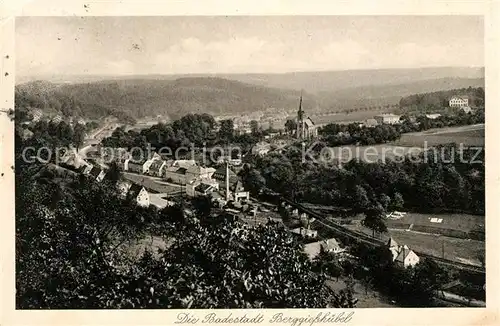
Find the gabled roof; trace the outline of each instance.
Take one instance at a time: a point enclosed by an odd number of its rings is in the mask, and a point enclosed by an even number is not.
[[[455,99],[468,100],[468,96],[454,95],[456,96],[453,96],[449,99],[452,100],[450,99]]]
[[[321,243],[319,242],[312,242],[314,243],[305,244],[304,247],[304,251],[308,256],[310,260],[314,259],[321,251]]]
[[[311,118],[307,117],[304,122],[305,122],[308,127],[313,127],[315,125]]]
[[[159,171],[159,170],[166,162],[163,160],[154,160],[149,169],[151,171]]]
[[[80,173],[82,173],[87,169],[88,165],[83,164],[76,170]]]
[[[225,181],[226,168],[225,166],[221,166],[216,170],[215,171],[213,175],[215,179]],[[237,177],[236,173],[230,169],[229,170],[229,176],[230,180]]]
[[[194,188],[196,192],[204,193],[212,187],[213,186],[206,184],[202,183],[198,185]]]
[[[132,184],[130,188],[129,187],[128,195],[135,198],[136,197],[137,197],[140,192],[144,187],[142,185],[136,184]]]
[[[400,248],[400,251],[398,255],[395,260],[395,261],[399,262],[404,263],[404,261],[409,254],[410,254],[411,250],[405,245]]]
[[[102,170],[98,167],[95,166],[91,169],[90,174],[91,175],[93,176],[96,177],[100,174]]]
[[[335,238],[330,238],[332,239],[323,240],[321,244],[325,251],[326,250],[334,250],[341,247]]]
[[[397,247],[400,245],[391,237],[388,242],[387,245],[389,248],[392,247]]]

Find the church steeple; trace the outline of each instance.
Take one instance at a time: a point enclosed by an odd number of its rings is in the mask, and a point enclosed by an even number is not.
[[[297,118],[296,129],[297,127],[296,133],[296,137],[299,139],[303,139],[304,137],[304,112],[302,109],[302,90],[301,92],[299,104],[299,109],[297,114]]]
[[[299,104],[299,108],[297,118],[298,116],[298,122],[303,120],[304,111],[302,109],[302,92],[301,92]]]

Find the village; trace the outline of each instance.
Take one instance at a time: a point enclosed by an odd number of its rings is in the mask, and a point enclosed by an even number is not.
[[[112,163],[119,169],[120,179],[117,185],[119,192],[123,198],[132,198],[141,207],[155,206],[159,209],[175,205],[181,200],[197,197],[204,197],[209,199],[214,208],[235,216],[246,223],[253,224],[265,223],[270,220],[277,221],[286,227],[292,233],[297,235],[305,244],[304,250],[312,262],[321,251],[334,253],[342,257],[352,258],[345,246],[341,248],[340,241],[334,238],[325,238],[318,235],[318,231],[311,227],[315,218],[284,201],[272,204],[250,196],[250,192],[244,188],[241,178],[238,174],[243,165],[244,154],[223,153],[211,161],[191,159],[176,159],[153,152],[144,157],[137,159],[125,148],[107,148],[99,144],[89,145],[79,150],[72,148],[59,158],[57,168],[61,174],[80,174],[100,183],[109,176],[109,168]],[[318,137],[318,128],[310,117],[306,117],[302,104],[302,96],[299,101],[299,108],[295,121],[296,128],[293,132],[293,137],[298,140],[311,140]],[[261,157],[284,148],[291,142],[280,137],[286,130],[266,134],[265,138],[253,146],[249,153]],[[387,243],[394,262],[404,268],[417,265],[420,260],[419,256],[405,244],[399,244],[391,237]],[[371,127],[375,125],[393,125],[401,123],[399,115],[389,113],[379,115],[360,123],[360,126]],[[466,98],[455,96],[449,100],[450,107],[460,109],[467,113],[471,111]],[[240,128],[235,124],[235,132],[250,133],[249,129],[243,123]],[[427,114],[427,119],[437,119],[441,114]],[[390,212],[386,218],[393,218],[401,212]],[[283,220],[283,209],[291,219]],[[35,109],[36,122],[42,117]],[[85,123],[78,120],[79,125]],[[93,138],[97,133],[91,133]]]

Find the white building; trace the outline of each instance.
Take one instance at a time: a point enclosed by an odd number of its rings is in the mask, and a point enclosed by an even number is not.
[[[345,251],[346,250],[341,248],[336,240],[337,239],[332,238],[331,239],[325,240],[320,241],[307,244],[304,245],[304,251],[308,256],[311,261],[319,255],[322,249],[324,252],[335,253],[341,253]]]
[[[426,114],[426,117],[429,119],[433,120],[438,118],[441,117],[441,114],[437,113],[432,113],[434,114]]]
[[[143,186],[135,184],[133,184],[130,188],[127,195],[132,197],[130,198],[134,198],[137,203],[137,205],[144,207],[146,207],[150,205],[150,201],[149,194]]]
[[[463,112],[468,113],[469,113],[473,112],[472,108],[468,106],[464,106],[460,108]]]
[[[307,238],[315,238],[318,236],[318,232],[316,230],[308,229],[310,228],[298,227],[300,228],[296,228],[289,231]]]
[[[377,122],[379,124],[399,124],[400,122],[400,115],[398,115],[387,113],[389,114],[385,113],[387,114],[383,114],[375,116],[374,118]]]
[[[61,122],[62,121],[62,117],[59,115],[55,115],[57,116],[54,116],[51,120],[52,123],[57,124]]]
[[[388,247],[392,254],[393,260],[398,266],[406,268],[418,264],[420,260],[418,256],[406,245],[399,245],[394,239],[390,238],[388,242]]]
[[[219,184],[216,180],[212,179],[207,179],[203,180],[193,180],[193,182],[186,185],[186,194],[189,196],[193,197],[202,196],[206,196],[214,192],[219,190]]]
[[[468,106],[469,105],[468,98],[465,96],[453,96],[449,101],[449,106],[451,107],[455,107],[459,108],[461,107]]]
[[[32,118],[33,123],[34,122],[36,122],[40,121],[43,116],[43,112],[39,109],[36,109],[31,112],[33,120]]]
[[[255,155],[262,156],[267,154],[271,149],[271,144],[270,144],[266,142],[260,142],[256,144],[255,144],[251,151],[252,154]]]

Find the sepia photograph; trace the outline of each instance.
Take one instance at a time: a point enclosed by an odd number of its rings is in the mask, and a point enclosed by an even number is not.
[[[424,308],[486,308],[485,133],[485,19],[478,15],[432,15],[130,16],[67,16],[20,16],[15,18],[15,105],[10,112],[15,127],[15,308],[19,310],[91,309]],[[302,324],[348,322],[352,315],[323,312]],[[269,322],[297,326],[285,315],[275,314]],[[221,319],[215,313],[204,316],[206,323],[237,322]],[[177,315],[177,323],[195,323],[189,313]],[[238,317],[238,323],[260,323],[247,317]]]

